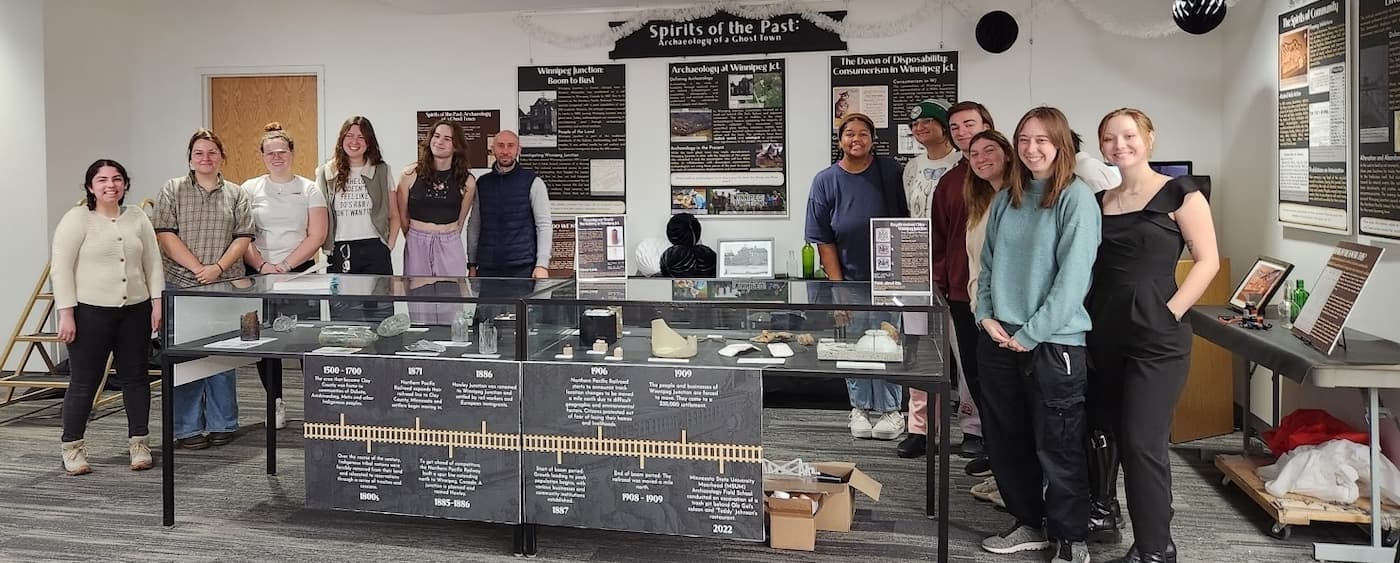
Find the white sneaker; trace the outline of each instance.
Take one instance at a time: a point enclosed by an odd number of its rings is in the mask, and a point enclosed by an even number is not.
[[[153,461],[148,436],[129,437],[130,469],[134,471],[150,470],[153,466]]]
[[[970,489],[971,495],[980,500],[988,502],[992,502],[992,495],[999,492],[995,477],[988,477]]]
[[[882,440],[893,440],[897,438],[905,432],[906,424],[905,419],[901,412],[897,411],[882,414],[874,425],[871,433],[871,437]]]
[[[276,429],[284,429],[286,426],[286,416],[284,403],[283,399],[275,399],[275,425]]]
[[[63,462],[63,466],[67,475],[73,476],[86,474],[91,472],[91,468],[87,461],[86,454],[85,441],[81,439],[70,442],[63,442],[61,447]]]
[[[856,438],[867,439],[872,437],[873,426],[867,414],[864,410],[857,408],[853,408],[851,412],[849,425],[852,436]]]

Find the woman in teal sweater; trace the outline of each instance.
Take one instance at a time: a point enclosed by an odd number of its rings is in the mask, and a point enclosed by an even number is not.
[[[994,474],[1007,508],[1016,521],[1004,533],[984,539],[983,548],[1001,554],[1049,548],[1056,541],[1054,561],[1087,562],[1088,488],[1084,453],[1086,369],[1085,337],[1092,325],[1084,305],[1100,238],[1100,215],[1092,190],[1074,175],[1075,157],[1071,130],[1065,116],[1056,108],[1038,107],[1023,116],[1015,131],[1016,156],[1009,186],[996,196],[989,211],[977,290],[976,318],[983,331],[978,344],[978,361],[985,404],[981,419]]]

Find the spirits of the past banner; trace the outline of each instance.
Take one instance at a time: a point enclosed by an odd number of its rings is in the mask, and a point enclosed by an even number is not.
[[[785,62],[781,59],[672,63],[669,67],[669,125],[672,212],[716,216],[785,216],[789,213],[787,184],[785,94]]]
[[[1347,123],[1348,86],[1347,71],[1347,25],[1346,2],[1339,0],[1322,0],[1279,15],[1278,64],[1278,97],[1279,221],[1288,226],[1350,235],[1352,221],[1347,152],[1350,144]]]
[[[603,65],[519,66],[518,87],[519,131],[523,165],[534,170],[545,182],[551,202],[551,213],[560,215],[625,213],[626,104],[625,89],[625,64]]]

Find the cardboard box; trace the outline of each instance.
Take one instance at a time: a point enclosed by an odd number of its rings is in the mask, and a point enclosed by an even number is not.
[[[780,499],[766,494],[765,501],[768,511],[770,528],[769,532],[770,546],[776,549],[814,551],[816,527],[814,512],[820,510],[822,495],[807,495],[812,498],[796,498]]]
[[[838,478],[841,482],[810,482],[794,478],[776,477],[764,477],[764,492],[781,491],[797,494],[821,495],[820,504],[813,520],[816,530],[845,532],[850,531],[855,509],[854,489],[878,503],[882,487],[880,483],[858,469],[853,462],[821,462],[811,464],[824,475]]]

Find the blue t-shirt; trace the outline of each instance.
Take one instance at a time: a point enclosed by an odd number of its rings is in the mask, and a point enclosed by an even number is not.
[[[809,193],[804,237],[807,241],[820,244],[834,244],[837,250],[843,277],[848,280],[868,281],[871,277],[870,219],[880,217],[904,217],[908,212],[900,212],[903,202],[888,202],[895,192],[903,193],[901,171],[896,161],[877,156],[870,166],[858,174],[848,172],[835,163],[814,176]]]

